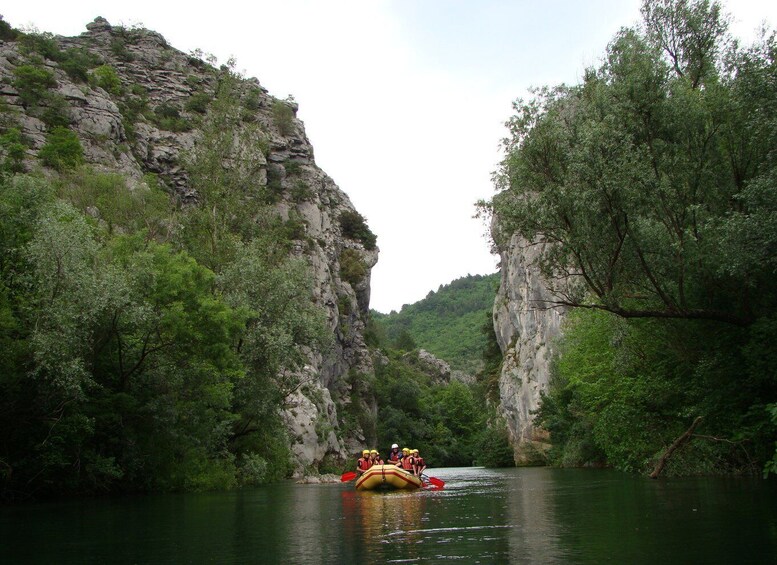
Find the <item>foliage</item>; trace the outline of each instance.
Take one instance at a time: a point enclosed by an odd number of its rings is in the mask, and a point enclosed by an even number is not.
[[[192,112],[196,112],[201,114],[205,114],[211,99],[207,93],[201,92],[197,92],[190,97],[185,104],[185,110]]]
[[[152,120],[160,129],[176,132],[182,132],[191,130],[191,123],[185,117],[181,116],[179,109],[173,105],[168,103],[161,103],[155,107],[153,112],[150,116]]]
[[[115,174],[98,174],[86,168],[80,168],[58,179],[55,184],[59,197],[69,202],[83,213],[88,213],[98,219],[110,235],[117,233],[145,233],[149,239],[162,239],[171,208],[169,197],[158,185],[155,178],[147,176],[142,183],[130,185],[126,177]]]
[[[63,171],[74,168],[83,163],[83,149],[77,135],[73,131],[63,127],[55,127],[51,133],[47,136],[47,141],[38,153],[39,158],[43,164],[59,171]]]
[[[754,46],[743,49],[726,35],[726,22],[716,1],[648,0],[643,4],[644,28],[621,30],[609,45],[601,67],[588,69],[581,85],[539,89],[530,102],[517,101],[505,146],[506,156],[495,180],[501,192],[483,207],[496,214],[498,242],[516,233],[532,244],[545,244],[538,265],[555,297],[548,306],[561,305],[611,312],[627,322],[594,316],[576,321],[559,362],[558,379],[543,408],[542,419],[554,432],[560,449],[559,460],[604,460],[623,469],[644,471],[653,459],[698,416],[705,418],[698,436],[678,459],[678,473],[744,470],[770,459],[773,447],[766,437],[773,429],[763,404],[777,397],[775,374],[763,374],[748,363],[754,350],[776,336],[772,320],[777,302],[772,254],[775,242],[773,189],[777,168],[774,151],[776,109],[777,45],[774,35],[766,35]]]
[[[339,258],[340,264],[340,275],[344,281],[348,282],[352,286],[358,285],[364,278],[367,274],[367,268],[362,259],[360,253],[356,250],[348,248],[343,250]]]
[[[274,100],[271,109],[271,113],[275,125],[278,129],[281,135],[288,136],[294,132],[294,125],[295,111],[289,103],[279,100]]]
[[[389,352],[389,364],[376,367],[375,393],[379,408],[377,424],[378,444],[386,446],[396,442],[408,447],[419,449],[428,464],[435,466],[470,465],[474,458],[474,447],[471,435],[471,430],[476,427],[475,402],[470,389],[457,381],[444,386],[432,387],[428,376],[401,359],[400,353]]]
[[[47,32],[41,33],[35,31],[23,33],[16,39],[19,41],[22,52],[28,55],[36,54],[46,59],[53,61],[59,61],[63,59],[63,54],[59,48],[54,38],[53,34]]]
[[[12,84],[17,90],[21,101],[25,107],[36,106],[42,101],[47,90],[56,86],[56,81],[53,74],[44,67],[37,65],[26,64],[15,67],[13,71],[14,77]]]
[[[115,69],[109,65],[101,65],[93,70],[91,77],[92,84],[103,89],[107,92],[116,96],[120,96],[123,90],[121,81]]]
[[[492,409],[487,407],[478,387],[452,380],[448,383],[436,384],[412,362],[412,357],[394,350],[385,350],[389,362],[376,366],[375,395],[378,405],[378,417],[376,423],[378,445],[386,446],[396,443],[419,450],[430,466],[467,466],[475,463],[493,467],[514,465],[512,449],[508,443],[504,423],[497,420]]]
[[[363,216],[354,210],[344,210],[339,217],[339,221],[343,236],[361,242],[366,250],[373,250],[376,248],[377,236],[369,229]]]
[[[23,161],[25,156],[26,148],[20,130],[16,128],[11,128],[0,137],[0,151],[2,151],[3,159],[0,165],[0,170],[4,173],[15,173],[23,171]]]
[[[10,498],[101,492],[215,489],[282,479],[291,472],[290,440],[280,413],[288,396],[306,383],[309,351],[326,351],[331,339],[324,310],[313,302],[309,265],[290,256],[290,240],[301,233],[299,222],[286,222],[264,204],[258,140],[261,132],[240,121],[233,77],[227,73],[204,121],[203,141],[186,163],[202,204],[175,210],[152,176],[141,182],[80,167],[82,153],[75,133],[55,127],[38,156],[53,169],[48,180],[8,173],[0,182],[0,496]],[[6,156],[15,155],[22,138],[10,129],[2,139]]]
[[[135,59],[135,55],[127,48],[127,44],[125,38],[121,36],[116,36],[111,39],[110,48],[113,54],[120,60],[124,62],[130,62]]]
[[[100,64],[101,60],[98,56],[90,52],[84,48],[70,48],[65,51],[60,62],[60,66],[68,75],[72,80],[82,82],[87,82],[89,78],[88,74],[88,70]]]
[[[387,341],[396,347],[401,334],[407,332],[414,344],[449,362],[453,368],[474,373],[482,368],[481,352],[486,345],[486,337],[481,331],[484,315],[490,320],[499,276],[494,274],[488,276],[474,275],[460,278],[447,285],[441,285],[436,292],[432,291],[422,300],[410,305],[405,305],[399,313],[393,312],[387,315],[373,312],[372,317],[385,333]]]
[[[17,39],[19,32],[12,27],[9,23],[5,21],[0,14],[0,40],[7,41],[13,41]]]

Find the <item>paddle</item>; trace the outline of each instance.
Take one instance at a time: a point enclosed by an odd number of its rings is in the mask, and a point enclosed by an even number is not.
[[[439,488],[443,488],[445,486],[445,482],[440,479],[435,477],[431,477],[424,474],[422,474],[422,477],[430,483],[435,486]]]
[[[357,477],[357,473],[352,471],[351,472],[347,472],[342,474],[341,477],[341,482],[347,482],[352,480]]]

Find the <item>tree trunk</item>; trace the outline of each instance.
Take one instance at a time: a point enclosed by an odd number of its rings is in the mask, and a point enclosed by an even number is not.
[[[695,429],[701,421],[703,417],[699,416],[694,421],[688,430],[675,440],[672,444],[661,457],[649,477],[655,480],[663,470],[668,460],[675,451],[689,441]]]

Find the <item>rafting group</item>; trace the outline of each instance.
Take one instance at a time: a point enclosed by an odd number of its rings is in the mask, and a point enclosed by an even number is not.
[[[355,485],[357,490],[390,489],[409,489],[427,487],[439,489],[443,487],[445,483],[436,477],[429,477],[424,474],[426,464],[417,449],[404,448],[400,451],[397,444],[393,444],[390,451],[385,460],[381,457],[377,450],[363,450],[362,455],[357,462],[356,472],[347,472],[342,475],[341,481],[346,482],[358,477]]]
[[[393,443],[385,461],[381,458],[377,450],[362,450],[362,457],[358,459],[356,469],[357,475],[361,475],[375,465],[393,465],[413,474],[415,477],[421,477],[426,467],[423,457],[420,457],[419,449],[410,449],[406,447],[400,451],[398,445]]]

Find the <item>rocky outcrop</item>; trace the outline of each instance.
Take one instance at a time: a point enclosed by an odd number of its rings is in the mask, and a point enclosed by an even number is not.
[[[198,197],[189,180],[187,159],[202,137],[201,125],[227,67],[217,68],[198,57],[173,49],[160,34],[149,30],[115,27],[102,18],[96,18],[79,37],[50,37],[61,53],[76,53],[91,61],[80,76],[64,65],[60,56],[32,58],[19,41],[0,42],[0,129],[18,129],[25,141],[26,154],[21,167],[46,173],[37,159],[51,125],[51,112],[56,112],[79,137],[87,163],[99,170],[123,174],[139,187],[151,172],[180,203],[195,203]],[[335,346],[326,352],[310,351],[305,386],[289,398],[285,418],[293,443],[292,448],[299,471],[316,467],[322,462],[348,459],[375,430],[341,429],[343,408],[358,401],[362,410],[375,412],[374,399],[352,394],[355,380],[373,372],[372,360],[363,338],[370,297],[370,270],[378,260],[378,249],[344,234],[339,219],[344,212],[356,213],[348,197],[315,163],[313,150],[293,100],[276,100],[255,78],[239,78],[241,122],[259,133],[252,151],[255,182],[265,189],[272,185],[278,216],[302,225],[293,253],[308,260],[314,277],[314,301],[326,311]],[[32,65],[53,78],[31,103],[18,68]],[[344,260],[361,265],[356,274],[342,275]]]
[[[474,384],[475,377],[461,371],[453,370],[447,362],[437,357],[424,349],[406,353],[403,357],[404,361],[413,366],[425,374],[429,376],[433,384],[438,385],[445,385],[453,381],[459,381],[465,384]]]
[[[493,311],[495,333],[503,355],[503,365],[499,382],[500,410],[506,421],[517,464],[530,464],[540,462],[547,445],[547,433],[533,425],[533,413],[539,406],[541,392],[547,391],[550,375],[550,363],[553,352],[555,338],[559,336],[565,309],[551,306],[554,298],[536,264],[543,250],[542,244],[530,245],[518,235],[513,235],[507,243],[498,249],[501,259],[501,280]]]

